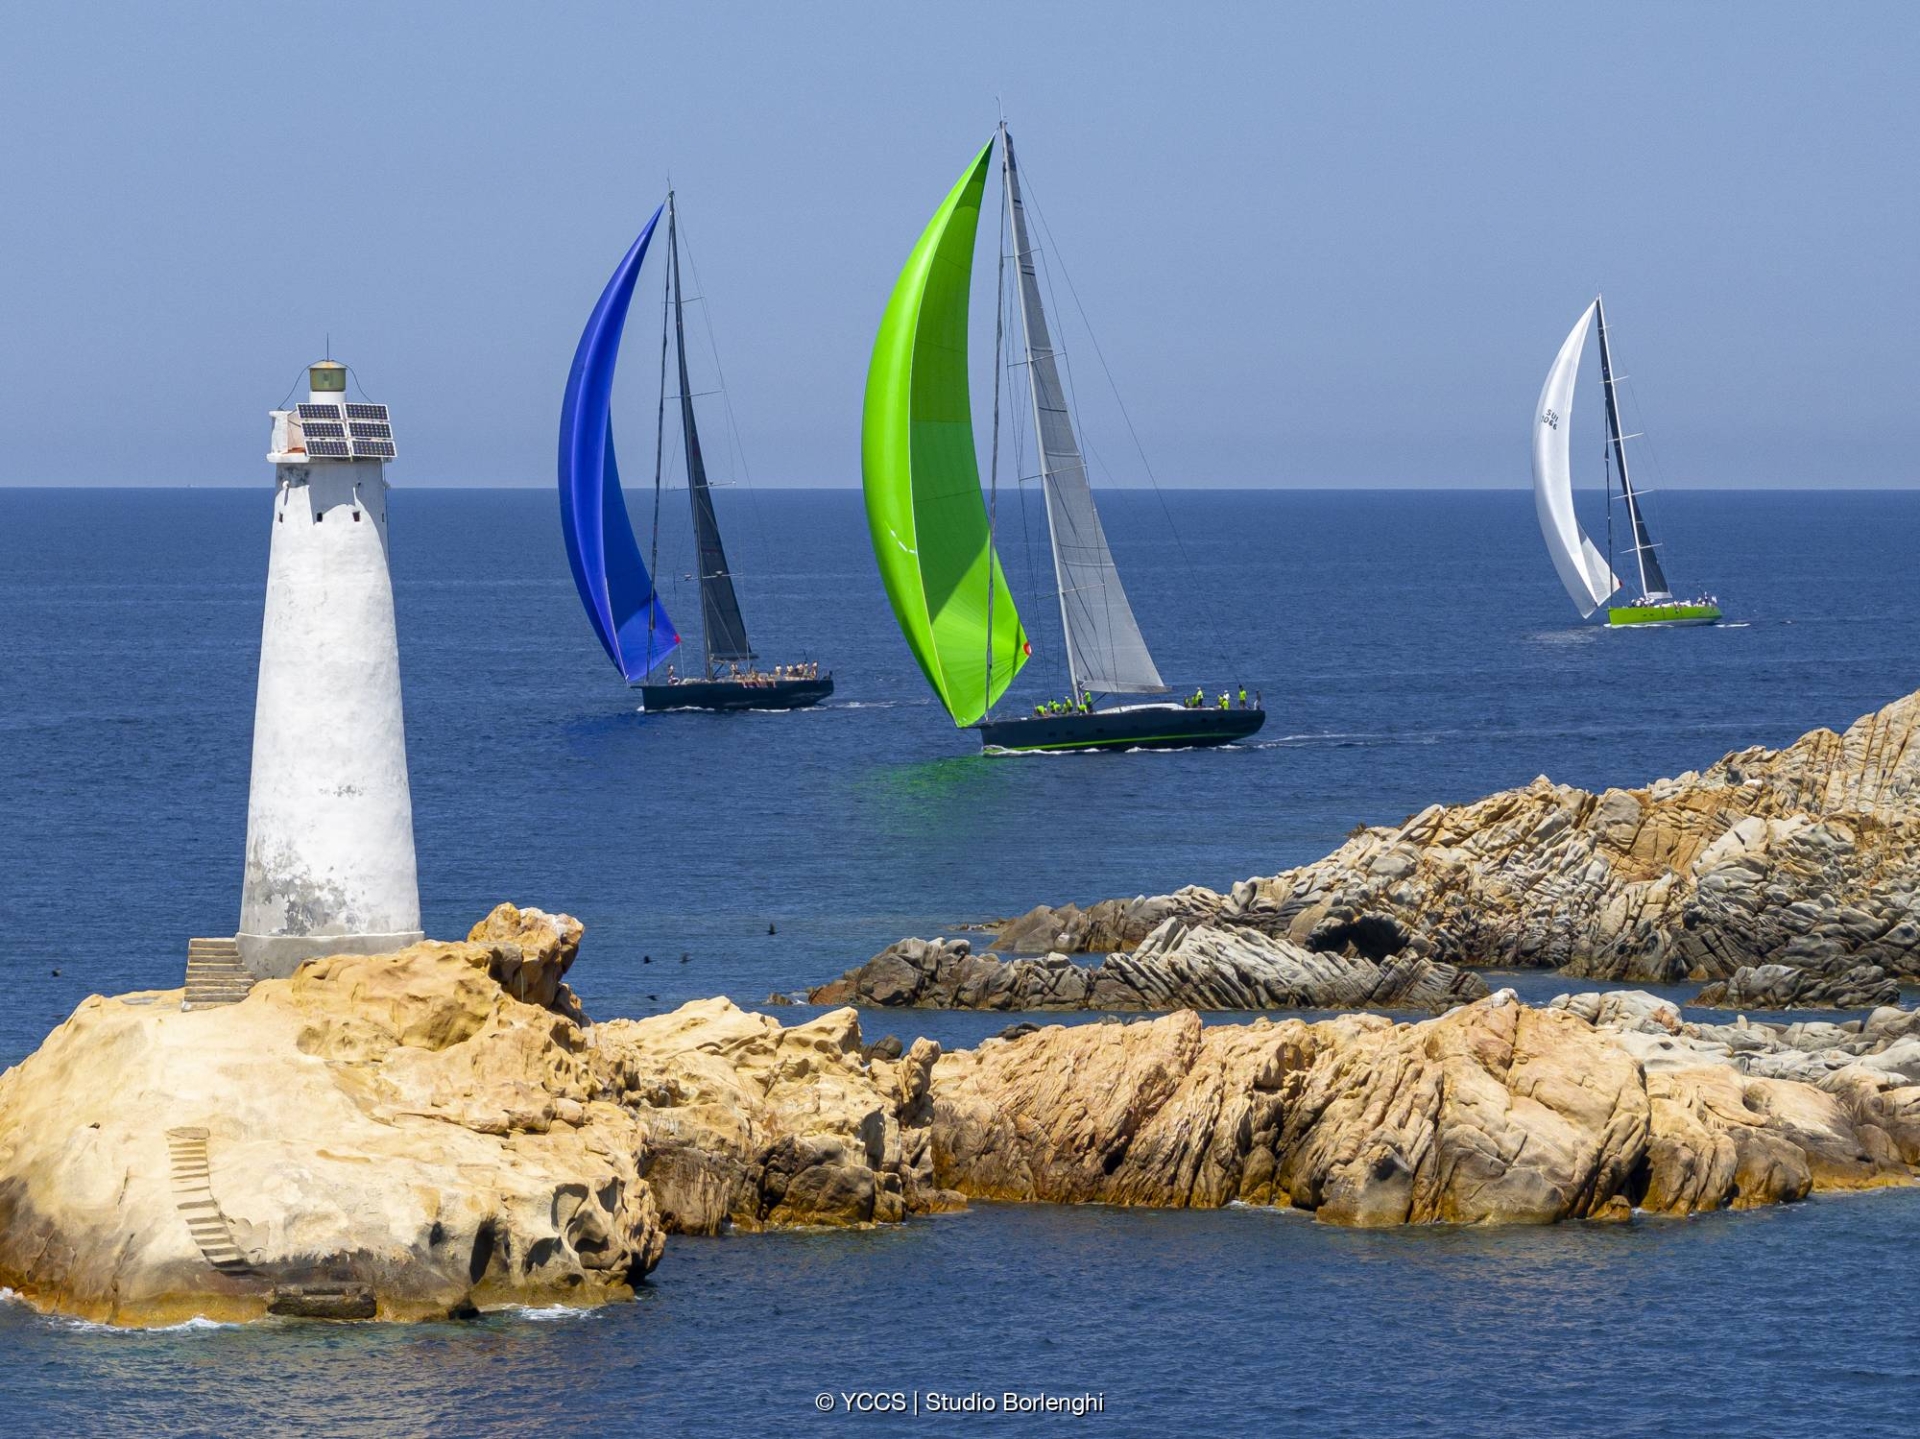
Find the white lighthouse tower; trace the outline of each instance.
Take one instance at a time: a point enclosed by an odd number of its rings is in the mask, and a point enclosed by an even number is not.
[[[396,456],[387,406],[347,401],[345,366],[329,361],[310,366],[310,396],[292,411],[274,410],[270,460],[276,467],[276,487],[254,729],[238,960],[252,979],[285,976],[305,958],[340,952],[379,953],[422,939],[388,542],[385,463]]]

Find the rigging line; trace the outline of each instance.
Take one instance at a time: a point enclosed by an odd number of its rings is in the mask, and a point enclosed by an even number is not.
[[[1196,570],[1171,513],[1101,347],[1080,300],[1063,257],[1061,261],[1062,276],[1106,379],[1129,435],[1158,502],[1169,534],[1173,537],[1191,588],[1198,600],[1212,595],[1212,602],[1205,605],[1207,617],[1202,621],[1216,658],[1226,669],[1228,657],[1218,616],[1219,598],[1217,593],[1199,585]],[[1032,207],[1044,233],[1049,256],[1061,253],[1044,214],[1033,194],[1029,177],[1026,203]],[[1072,361],[1067,357],[1067,382],[1077,406],[1077,387],[1074,382]],[[1048,287],[1052,291],[1050,261],[1047,267]]]
[[[1648,540],[1643,546],[1640,542],[1640,536],[1636,533],[1636,552],[1664,548],[1661,544],[1650,540],[1654,509],[1664,507],[1648,507],[1646,498],[1666,488],[1664,468],[1661,464],[1637,390],[1629,373],[1613,376],[1615,391],[1615,407],[1624,424],[1624,404],[1631,404],[1636,422],[1641,428],[1634,434],[1621,436],[1621,440],[1638,439],[1645,441],[1640,450],[1645,456],[1645,469],[1652,472],[1653,484],[1647,487],[1636,487],[1634,492]],[[1669,592],[1673,591],[1673,579],[1668,575],[1666,582]],[[1617,335],[1617,326],[1609,326],[1609,335]]]
[[[653,669],[654,639],[659,611],[658,558],[664,447],[664,421],[667,381],[667,347],[668,343],[670,267],[662,266],[661,341],[659,368],[659,393],[656,428],[656,459],[649,571],[652,594],[648,612],[647,673]]]
[[[679,231],[681,251],[700,291],[699,309],[716,374],[734,460],[746,484],[749,498],[748,505],[764,564],[774,553],[768,543],[766,528],[744,448],[720,358],[711,318],[711,307],[705,301],[704,284],[700,277],[695,259],[682,225]]]
[[[1626,395],[1635,412],[1636,421],[1642,426],[1638,437],[1645,441],[1643,449],[1647,457],[1647,468],[1653,472],[1654,484],[1646,492],[1636,491],[1637,495],[1643,493],[1656,493],[1666,488],[1664,468],[1661,463],[1646,420],[1644,410],[1638,398],[1637,388],[1630,383],[1626,386]],[[1630,380],[1630,376],[1621,376],[1621,380]]]

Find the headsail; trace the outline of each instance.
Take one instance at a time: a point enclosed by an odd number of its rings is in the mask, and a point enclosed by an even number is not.
[[[1006,188],[1018,271],[1026,357],[1035,415],[1036,433],[1070,672],[1077,689],[1114,693],[1159,693],[1167,692],[1135,619],[1116,568],[1094,501],[1062,385],[1058,358],[1044,310],[1011,141],[1003,126]]]
[[[1537,517],[1560,578],[1583,617],[1591,614],[1620,586],[1607,561],[1581,529],[1574,511],[1570,465],[1571,408],[1582,349],[1596,310],[1591,304],[1575,325],[1552,364],[1536,408],[1533,430],[1533,470]]]
[[[655,211],[611,278],[591,315],[576,350],[565,393],[560,434],[558,472],[563,531],[572,575],[597,637],[624,678],[635,681],[666,660],[680,642],[642,558],[629,521],[619,481],[610,421],[610,398],[620,339],[633,288],[663,207]]]
[[[706,662],[751,660],[755,657],[750,647],[717,522],[697,429],[686,356],[676,214],[669,194],[669,244],[674,302],[672,318],[675,336],[684,446],[702,603]]]
[[[901,271],[879,326],[865,391],[862,444],[863,487],[875,557],[897,621],[924,673],[957,726],[978,722],[1024,664],[1030,649],[992,544],[975,451],[967,373],[967,332],[972,255],[992,145],[990,141],[934,214]]]

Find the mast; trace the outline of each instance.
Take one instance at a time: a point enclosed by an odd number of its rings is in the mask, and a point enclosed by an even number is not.
[[[696,425],[684,340],[683,297],[677,241],[677,221],[673,191],[667,197],[669,228],[669,254],[673,296],[673,320],[689,499],[692,513],[703,616],[703,643],[707,678],[714,676],[717,661],[753,660],[715,514]]]
[[[1004,182],[1021,298],[1022,326],[1038,450],[1070,676],[1076,701],[1088,693],[1165,693],[1166,689],[1132,613],[1092,498],[1042,300],[1033,249],[1030,244],[1010,131],[1000,122]]]
[[[1670,598],[1670,590],[1652,544],[1636,494],[1631,485],[1617,400],[1602,300],[1598,296],[1594,302],[1610,445],[1619,472],[1624,501],[1632,532],[1643,597],[1650,599]]]
[[[1027,351],[1029,387],[1034,408],[1036,444],[1039,448],[1044,484],[1047,467],[1046,449],[1042,436],[1041,398],[1034,370],[1034,347],[1031,321],[1026,312],[1026,282],[1032,263],[1024,232],[1024,216],[1022,212],[1013,239],[1016,262],[1021,267],[1023,302],[1023,335]],[[1047,513],[1063,635],[1065,639],[1071,687],[1076,706],[1083,697],[1081,670],[1068,611],[1068,581],[1064,570],[1058,533],[1054,521],[1051,487],[1048,487]],[[1011,216],[1017,203],[1010,135],[1003,118],[999,124],[1002,147],[1002,166],[1005,208]],[[1039,298],[1036,288],[1032,301],[1037,309]]]
[[[999,254],[996,275],[996,319],[994,361],[994,391],[991,435],[988,522],[988,551],[993,554],[997,535],[997,481],[1001,416],[1002,367],[1004,362],[1006,231],[1005,205],[996,234],[996,243]],[[983,720],[991,719],[994,700],[993,680],[994,666],[994,569],[990,563],[986,575],[986,662],[984,682],[985,694]],[[1003,118],[998,126],[1004,136],[1005,126]],[[1003,175],[1006,166],[1003,146]]]
[[[669,334],[667,319],[666,302],[670,292],[671,276],[663,272],[662,281],[663,298],[656,428],[656,446],[650,551],[647,563],[650,576],[658,576],[658,551],[663,485],[665,403],[666,395],[666,363]],[[649,613],[648,653],[653,653],[656,615]]]

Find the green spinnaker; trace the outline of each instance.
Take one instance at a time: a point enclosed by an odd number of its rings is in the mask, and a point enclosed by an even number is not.
[[[895,284],[877,334],[865,391],[862,449],[864,495],[876,560],[898,623],[916,659],[958,727],[976,724],[1024,665],[1030,648],[996,554],[980,484],[970,407],[967,348],[972,257],[992,146],[990,141],[930,220]],[[989,680],[989,611],[993,662]]]

